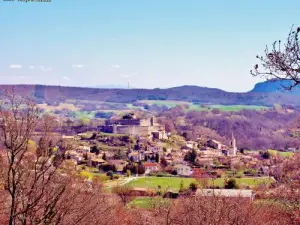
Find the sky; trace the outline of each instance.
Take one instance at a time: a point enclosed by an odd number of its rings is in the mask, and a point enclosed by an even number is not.
[[[26,2],[19,0],[10,1],[0,0],[0,84],[40,84],[89,87],[109,85],[124,86],[139,88],[162,88],[185,85],[193,85],[218,88],[228,91],[240,92],[249,91],[261,79],[252,77],[249,72],[257,62],[256,55],[263,54],[266,45],[278,39],[285,39],[292,25],[299,26],[299,16],[300,0],[283,1],[279,0],[226,0],[117,0],[51,0],[51,2]]]

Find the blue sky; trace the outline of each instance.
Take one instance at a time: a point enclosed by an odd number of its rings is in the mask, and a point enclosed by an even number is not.
[[[292,24],[299,25],[299,15],[300,1],[290,0],[288,4],[281,0],[254,0],[250,1],[234,0],[223,1],[179,0],[53,0],[49,3],[30,2],[26,3],[16,1],[8,2],[0,0],[0,83],[49,84],[75,86],[92,86],[112,84],[119,85],[127,85],[128,80],[131,86],[144,88],[167,87],[185,85],[194,85],[219,88],[229,91],[249,91],[258,80],[252,77],[248,72],[257,61],[255,56],[263,52],[266,44],[271,44],[274,40],[286,38]]]

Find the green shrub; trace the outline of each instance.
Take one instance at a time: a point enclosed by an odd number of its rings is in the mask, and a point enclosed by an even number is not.
[[[231,179],[225,181],[225,185],[224,188],[227,189],[238,189],[238,186],[235,179],[231,178]]]
[[[196,191],[197,189],[197,183],[193,182],[189,185],[189,189],[192,191]]]

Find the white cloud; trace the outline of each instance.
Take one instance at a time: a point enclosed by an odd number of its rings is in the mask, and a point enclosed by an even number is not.
[[[35,69],[35,66],[29,66],[29,69]]]
[[[120,67],[120,65],[116,64],[115,64],[111,66],[114,68],[117,69],[121,68]]]
[[[8,68],[13,69],[22,69],[22,65],[16,64],[12,64],[8,66],[10,67]]]
[[[40,66],[39,68],[44,72],[48,72],[52,71],[52,68],[50,67]]]
[[[74,64],[73,63],[72,68],[86,68],[87,66],[88,65],[78,64]]]
[[[67,81],[70,81],[70,78],[67,76],[64,76],[61,78]]]

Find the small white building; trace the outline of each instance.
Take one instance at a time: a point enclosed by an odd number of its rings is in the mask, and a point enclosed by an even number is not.
[[[75,151],[71,150],[69,151],[67,151],[66,154],[67,159],[69,159],[75,161],[76,163],[83,160],[83,157]]]
[[[211,139],[207,141],[207,146],[215,149],[220,150],[222,149],[224,145],[220,142],[212,139]]]
[[[145,168],[145,174],[148,174],[158,172],[160,169],[160,167],[158,163],[144,163],[143,165]]]
[[[198,147],[198,143],[193,141],[187,141],[186,144],[187,147],[191,149],[196,149]]]
[[[178,175],[183,176],[190,176],[192,173],[192,168],[190,166],[181,164],[177,164],[179,165],[175,165],[174,167],[176,170]]]
[[[79,153],[81,154],[85,154],[89,153],[91,148],[89,147],[91,146],[78,146],[76,150],[78,154]]]
[[[128,159],[133,161],[134,162],[139,162],[143,160],[144,160],[144,154],[142,152],[136,151],[134,151],[128,154]]]

